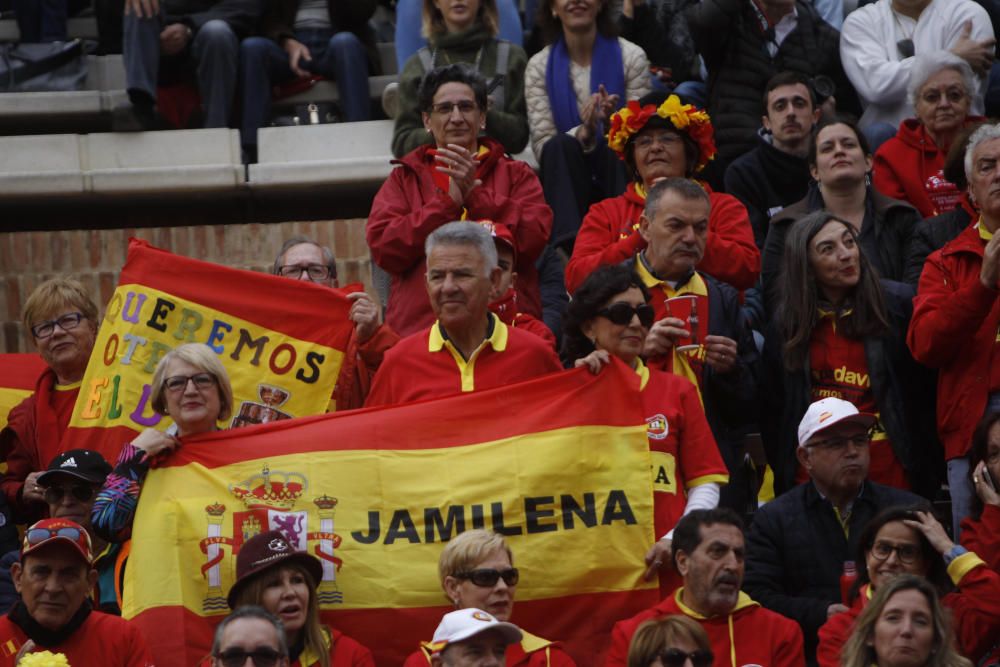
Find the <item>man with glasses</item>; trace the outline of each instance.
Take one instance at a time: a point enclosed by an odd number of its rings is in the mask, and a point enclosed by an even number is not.
[[[918,504],[922,499],[909,492],[868,481],[870,431],[876,422],[875,416],[861,413],[848,401],[831,397],[812,403],[798,426],[797,460],[808,479],[758,510],[749,531],[745,590],[763,605],[799,622],[806,640],[806,654],[809,664],[815,664],[816,635],[828,617],[847,609],[842,600],[839,582],[845,563],[854,559],[858,551],[861,532],[870,519],[887,507]]]
[[[21,599],[0,621],[0,667],[14,667],[23,655],[37,650],[63,654],[70,665],[100,665],[104,667],[152,667],[153,662],[142,634],[124,619],[94,610],[88,598],[98,575],[92,566],[93,560],[90,538],[82,526],[70,520],[51,518],[37,522],[26,530],[20,560],[11,567],[11,574]]]
[[[248,658],[254,667],[287,667],[289,663],[289,652],[282,623],[279,619],[259,606],[248,605],[236,609],[217,626],[213,642],[211,667],[246,667]]]

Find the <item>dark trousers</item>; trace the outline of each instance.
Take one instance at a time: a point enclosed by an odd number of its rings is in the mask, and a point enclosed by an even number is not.
[[[67,41],[67,21],[69,16],[77,13],[89,5],[89,0],[14,0],[13,5],[17,24],[19,29],[21,42],[37,43],[44,42]]]

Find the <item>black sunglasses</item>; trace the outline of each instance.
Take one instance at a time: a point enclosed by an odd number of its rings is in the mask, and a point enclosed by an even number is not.
[[[599,311],[596,314],[609,320],[614,324],[623,326],[629,324],[632,320],[634,316],[638,316],[640,322],[643,327],[648,328],[653,324],[655,316],[653,308],[647,304],[643,304],[634,307],[629,304],[622,302],[616,302],[610,306]]]
[[[664,667],[683,667],[688,659],[690,659],[694,667],[712,667],[714,655],[709,651],[698,650],[688,653],[675,648],[671,648],[659,653],[659,658]]]
[[[241,649],[231,649],[221,652],[216,656],[221,662],[224,667],[244,667],[247,658],[251,658],[255,667],[274,667],[282,656],[280,652],[268,647],[258,647],[252,651],[248,651]]]
[[[481,587],[492,587],[496,585],[499,579],[503,579],[504,583],[508,586],[515,586],[519,580],[519,572],[517,568],[511,568],[503,570],[499,570],[490,568],[486,568],[456,573],[454,577],[469,580],[475,585]]]
[[[96,492],[93,486],[84,484],[75,484],[70,486],[50,486],[45,488],[44,493],[44,498],[47,504],[56,504],[61,502],[67,493],[71,494],[75,499],[81,502],[88,502],[93,498]]]

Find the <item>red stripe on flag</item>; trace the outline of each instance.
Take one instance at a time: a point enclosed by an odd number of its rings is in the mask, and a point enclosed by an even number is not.
[[[41,356],[36,353],[11,353],[9,354],[0,354],[0,388],[10,388],[26,390],[34,390],[38,379],[47,366]]]

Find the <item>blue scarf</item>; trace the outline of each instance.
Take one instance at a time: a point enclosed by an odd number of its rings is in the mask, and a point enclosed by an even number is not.
[[[560,36],[551,48],[546,69],[546,87],[555,123],[559,132],[566,132],[581,124],[577,100],[573,87],[570,72],[570,60],[564,37]],[[590,83],[590,92],[595,94],[602,83],[609,94],[618,94],[623,105],[625,101],[625,76],[620,44],[617,38],[604,36],[598,33],[594,44],[591,62]]]

